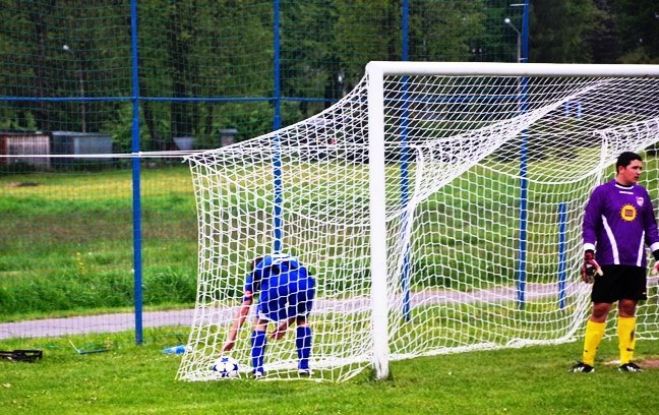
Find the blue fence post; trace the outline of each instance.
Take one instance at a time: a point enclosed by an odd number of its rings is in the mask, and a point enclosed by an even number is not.
[[[403,0],[401,7],[401,39],[402,43],[401,54],[401,61],[409,61],[409,12],[409,0]]]
[[[131,52],[132,68],[131,72],[132,84],[132,142],[131,146],[133,154],[132,160],[132,185],[133,189],[132,198],[133,222],[133,256],[134,280],[135,340],[138,345],[143,344],[143,333],[142,310],[143,306],[142,279],[142,243],[141,220],[141,184],[140,180],[141,172],[141,161],[137,156],[140,150],[139,99],[140,95],[139,86],[138,49],[138,27],[137,0],[131,0],[130,6],[131,14]]]
[[[520,54],[521,54],[520,61],[523,63],[529,63],[529,30],[530,26],[529,13],[530,0],[524,0],[522,19],[522,33],[521,40],[522,42]]]
[[[528,184],[527,173],[528,165],[527,133],[523,130],[520,157],[520,191],[519,214],[519,224],[520,228],[519,237],[518,255],[517,276],[518,274],[517,283],[518,305],[520,309],[523,309],[525,304],[526,278],[527,239],[528,217]]]
[[[273,129],[274,130],[281,128],[281,88],[280,65],[280,0],[273,0],[273,65],[274,77],[273,82],[274,98],[274,106]]]
[[[281,139],[278,133],[273,136],[273,166],[274,198],[273,219],[274,235],[273,250],[275,254],[283,252],[283,186],[282,171],[281,148]],[[273,0],[273,46],[274,54],[273,59],[274,81],[274,109],[273,130],[278,130],[281,126],[281,91],[280,68],[280,0]]]
[[[525,301],[526,278],[527,239],[528,215],[528,181],[527,177],[528,165],[528,134],[525,129],[521,134],[520,161],[520,198],[519,207],[520,213],[519,224],[520,224],[517,273],[517,281],[518,305],[520,309],[524,309]],[[520,52],[520,62],[528,64],[529,7],[529,0],[525,0],[523,7],[522,30],[522,44]],[[520,112],[523,113],[528,110],[528,103],[527,99],[528,87],[528,78],[522,77],[520,81],[520,89],[519,93],[520,107]]]
[[[558,208],[558,300],[560,309],[564,309],[566,305],[566,289],[567,269],[566,265],[567,257],[566,239],[567,225],[567,207],[566,203],[559,203]]]
[[[408,90],[408,76],[404,76],[402,80],[402,112],[400,130],[400,140],[401,153],[400,172],[401,182],[400,189],[402,206],[405,207],[409,202],[409,170],[410,158],[408,142],[408,126],[409,106],[407,101],[409,97]],[[403,295],[402,313],[405,321],[410,321],[411,317],[411,305],[410,280],[411,269],[410,265],[411,245],[411,234],[410,241],[405,247],[403,254],[403,263],[401,277],[401,288]],[[401,8],[401,60],[405,61],[409,60],[409,0],[403,0]],[[402,218],[402,229],[404,233],[408,225],[409,217],[405,213]]]

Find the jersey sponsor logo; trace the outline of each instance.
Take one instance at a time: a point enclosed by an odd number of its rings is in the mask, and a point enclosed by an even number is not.
[[[636,197],[636,201],[638,206],[641,207],[643,207],[644,202],[644,198],[642,197]]]
[[[630,222],[632,221],[636,218],[637,214],[637,210],[636,209],[633,205],[629,204],[625,204],[621,209],[620,214],[621,218],[626,221]]]

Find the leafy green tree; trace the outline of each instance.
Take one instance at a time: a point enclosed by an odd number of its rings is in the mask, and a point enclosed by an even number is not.
[[[478,40],[483,38],[485,34],[486,2],[483,0],[465,1],[434,1],[412,1],[410,21],[410,54],[413,60],[442,61],[466,61],[471,60],[480,53],[473,48],[483,47]]]
[[[338,18],[338,11],[333,1],[288,1],[282,3],[281,13],[281,65],[282,95],[292,97],[315,97],[338,98],[338,88],[335,80],[339,75],[338,55],[336,51],[335,28]],[[283,120],[288,123],[311,116],[309,102],[302,101],[298,104],[299,114],[295,119]]]
[[[587,46],[591,50],[592,63],[598,63],[603,64],[616,62],[620,55],[620,41],[615,17],[612,13],[611,6],[611,0],[593,0],[599,12],[597,17],[599,21],[588,39]]]
[[[535,0],[532,4],[531,45],[531,61],[536,62],[569,63],[579,63],[591,62],[592,56],[589,41],[602,23],[601,11],[597,8],[592,0]]]
[[[336,26],[336,49],[343,68],[348,90],[359,81],[363,75],[365,65],[372,60],[400,60],[401,52],[400,29],[400,6],[399,1],[359,0],[336,0],[338,19]]]
[[[659,63],[659,6],[656,0],[610,0],[612,11],[616,19],[620,35],[622,46],[622,55],[619,61],[627,63]]]

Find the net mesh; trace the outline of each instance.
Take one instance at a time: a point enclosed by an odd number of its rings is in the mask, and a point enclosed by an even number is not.
[[[659,79],[653,78],[474,76],[403,76],[384,77],[388,329],[391,360],[453,352],[572,341],[589,309],[589,286],[580,283],[579,270],[582,261],[581,224],[584,205],[593,186],[613,176],[612,164],[622,150],[647,151],[644,183],[656,201],[658,173],[653,145],[659,137]],[[370,294],[368,113],[367,90],[367,76],[344,99],[321,114],[281,130],[235,145],[189,157],[197,201],[199,228],[199,264],[198,297],[189,346],[179,370],[179,379],[204,380],[216,378],[209,368],[218,357],[242,298],[244,280],[254,257],[273,253],[279,243],[283,252],[298,257],[316,279],[316,297],[309,321],[313,330],[312,379],[346,380],[368,367],[373,357]],[[282,341],[268,341],[265,357],[266,379],[298,379],[294,329]],[[648,303],[639,310],[637,333],[642,338],[658,338],[656,285],[651,278]],[[250,327],[242,327],[232,356],[239,360],[243,374],[250,372]]]

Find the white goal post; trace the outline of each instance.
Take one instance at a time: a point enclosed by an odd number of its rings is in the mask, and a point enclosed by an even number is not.
[[[657,207],[659,203],[659,161],[654,147],[659,138],[659,65],[631,65],[371,62],[362,81],[342,100],[316,116],[277,131],[227,147],[190,156],[199,220],[199,275],[197,304],[187,352],[178,371],[180,380],[214,380],[210,365],[222,354],[221,349],[242,300],[243,281],[255,256],[290,254],[307,267],[316,280],[315,298],[308,320],[313,332],[310,362],[314,380],[347,380],[372,365],[377,379],[388,377],[390,360],[464,351],[568,342],[577,337],[589,308],[589,289],[577,277],[582,255],[580,229],[583,207],[593,185],[611,177],[611,165],[622,150],[641,151],[647,159],[644,181]],[[265,355],[266,379],[298,379],[298,340],[294,327],[281,341],[268,340]],[[656,282],[651,277],[648,303],[639,310],[637,333],[640,338],[659,338]],[[242,327],[232,354],[246,376],[251,371],[250,321]]]
[[[368,78],[368,101],[370,176],[371,248],[371,265],[373,285],[374,364],[378,378],[385,378],[388,374],[388,334],[387,324],[388,316],[386,282],[387,271],[386,266],[387,251],[385,242],[386,228],[384,195],[385,183],[384,162],[385,122],[385,95],[384,79],[388,76],[424,76],[525,77],[537,76],[546,77],[617,77],[655,77],[655,82],[659,82],[659,65],[599,65],[575,64],[466,63],[462,62],[450,63],[398,62],[372,61],[366,67],[366,74]],[[655,123],[659,123],[659,112],[655,112]],[[655,135],[655,139],[659,142],[659,130]]]

